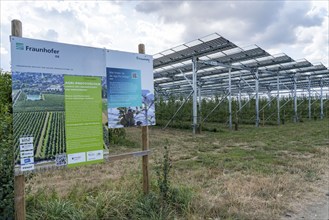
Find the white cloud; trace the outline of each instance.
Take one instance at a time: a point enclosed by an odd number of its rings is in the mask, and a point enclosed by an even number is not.
[[[301,30],[301,36],[303,36],[306,38],[310,39],[308,44],[304,44],[303,54],[306,54],[305,58],[309,59],[311,61],[322,61],[324,65],[329,66],[328,54],[329,54],[328,46],[329,42],[328,30],[326,27],[328,28],[329,24],[328,23],[328,16],[323,22],[322,26],[320,27],[306,28]]]
[[[1,1],[1,67],[8,71],[10,67],[9,45],[10,23],[12,19],[20,19],[23,24],[23,36],[33,38],[75,44],[135,52],[139,43],[146,43],[146,53],[154,54],[194,39],[216,32],[240,46],[256,44],[271,52],[284,52],[296,59],[305,57],[311,61],[320,61],[328,66],[328,5],[326,1],[299,2],[267,1],[242,2],[238,1],[153,1],[148,2],[132,1],[117,2],[111,1],[37,1],[33,2],[17,1]]]
[[[266,49],[271,52],[283,52],[290,56],[296,60],[304,58],[308,60],[313,63],[322,62],[325,66],[329,67],[329,59],[328,55],[329,53],[328,46],[329,42],[328,19],[328,4],[322,4],[323,2],[315,1],[305,15],[306,17],[310,17],[315,16],[321,17],[322,21],[319,25],[303,25],[295,26],[291,27],[292,31],[291,34],[295,35],[295,40],[290,43],[282,43],[271,45],[266,45]],[[281,32],[282,35],[286,34],[285,32]]]

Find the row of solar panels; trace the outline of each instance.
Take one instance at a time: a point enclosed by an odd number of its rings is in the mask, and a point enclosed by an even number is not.
[[[231,85],[232,93],[237,92],[246,84],[250,87],[255,85],[255,71],[258,71],[260,85],[259,92],[265,92],[269,90],[276,90],[277,77],[279,76],[280,80],[281,88],[285,89],[289,88],[293,88],[293,78],[295,75],[299,89],[309,88],[309,77],[311,82],[311,87],[317,88],[322,85],[328,86],[329,76],[328,68],[321,64],[314,65],[305,59],[296,61],[284,54],[271,55],[261,48],[256,45],[251,47],[242,49],[223,37],[217,34],[213,34],[200,39],[196,40],[154,55],[154,78],[156,91],[160,92],[162,91],[176,93],[188,93],[192,89],[185,78],[191,78],[192,74],[192,58],[198,58],[198,83],[202,88],[203,94],[215,94],[222,91],[227,91],[228,85],[228,77],[229,69],[231,69],[232,84]],[[205,64],[203,63],[210,61],[218,66]]]

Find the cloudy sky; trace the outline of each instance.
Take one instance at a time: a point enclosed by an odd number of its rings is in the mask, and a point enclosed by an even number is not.
[[[328,67],[328,48],[329,36],[328,24],[329,4],[327,0],[316,1],[276,0],[268,1],[170,1],[49,1],[12,1],[0,0],[1,16],[1,39],[0,46],[1,60],[0,67],[5,70],[10,70],[10,49],[9,45],[10,23],[12,19],[18,19],[22,21],[23,27],[23,37],[104,48],[133,52],[137,52],[137,45],[143,42],[146,46],[146,53],[152,55],[167,49],[204,36],[216,32],[241,47],[256,44],[272,54],[285,53],[296,60],[305,58],[313,63],[321,62]]]

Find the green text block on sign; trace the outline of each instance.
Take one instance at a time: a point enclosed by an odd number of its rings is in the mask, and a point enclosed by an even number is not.
[[[68,165],[70,167],[78,166],[84,164],[89,164],[98,163],[103,161],[103,143],[102,118],[101,77],[76,76],[66,75],[64,78],[65,100],[65,115],[66,141]]]

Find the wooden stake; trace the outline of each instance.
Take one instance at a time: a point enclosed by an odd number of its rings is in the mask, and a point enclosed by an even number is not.
[[[143,177],[143,191],[145,195],[149,193],[149,157],[150,156],[146,155],[142,157],[142,161]],[[145,151],[149,150],[149,139],[148,126],[142,126],[142,150]],[[145,45],[143,44],[139,44],[138,47],[138,52],[142,54],[145,54]]]
[[[143,177],[143,190],[144,194],[148,194],[149,192],[149,157],[150,156],[146,155],[142,157],[142,161]],[[149,140],[148,136],[149,136],[148,130],[148,126],[142,126],[142,150],[144,151],[149,149]]]
[[[18,37],[22,37],[22,25],[21,21],[14,19],[16,20],[12,20],[11,23],[11,35],[14,36]]]
[[[25,220],[26,218],[25,198],[25,179],[24,175],[17,175],[19,176],[15,176],[14,186],[15,206],[15,219],[18,220]]]
[[[24,174],[20,174],[22,175],[15,176],[14,183],[14,192],[15,200],[14,198],[15,208],[15,219],[18,220],[25,220],[26,218],[25,198],[25,181]],[[12,36],[21,37],[22,37],[22,25],[21,21],[17,20],[12,20],[11,23],[11,32]]]
[[[138,52],[141,54],[145,54],[145,45],[143,44],[139,44],[138,47]]]

